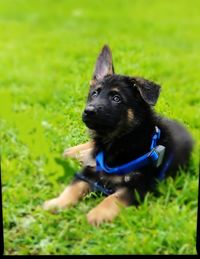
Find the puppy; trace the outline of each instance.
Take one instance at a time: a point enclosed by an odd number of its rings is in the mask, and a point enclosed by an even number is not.
[[[119,213],[122,207],[132,205],[138,205],[138,197],[142,200],[147,192],[155,189],[158,182],[168,176],[174,176],[179,168],[187,165],[193,146],[193,141],[190,135],[185,128],[176,121],[161,117],[154,112],[153,107],[157,102],[160,92],[160,86],[153,82],[140,77],[127,76],[115,74],[112,59],[112,55],[109,47],[105,45],[102,50],[97,59],[92,79],[90,83],[90,88],[86,106],[82,116],[83,121],[89,129],[91,138],[91,142],[86,143],[70,149],[65,152],[65,156],[75,157],[84,163],[83,168],[79,174],[75,176],[71,183],[57,198],[45,202],[44,207],[47,210],[62,209],[74,205],[87,194],[92,191],[101,191],[107,196],[101,203],[90,211],[87,215],[88,222],[93,225],[98,225],[104,222],[112,221]]]

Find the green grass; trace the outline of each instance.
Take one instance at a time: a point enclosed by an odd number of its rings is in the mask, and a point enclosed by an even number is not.
[[[198,105],[200,101],[199,73],[200,39],[199,29],[200,25],[200,1],[196,0],[154,1],[155,0],[115,1],[29,0],[0,0],[0,94],[1,136],[3,208],[5,253],[14,255],[23,254],[196,254],[196,227],[198,180],[200,113]],[[187,173],[181,171],[175,181],[169,178],[160,185],[161,196],[148,195],[139,208],[131,207],[124,209],[119,217],[111,224],[106,224],[99,228],[91,227],[86,220],[86,213],[103,199],[103,197],[86,198],[74,208],[52,215],[42,210],[41,206],[44,201],[59,194],[70,181],[74,174],[80,167],[75,161],[62,159],[62,153],[65,148],[88,141],[87,131],[81,120],[81,113],[84,107],[95,60],[98,53],[105,42],[112,48],[116,73],[130,75],[139,75],[162,84],[162,92],[155,111],[170,118],[176,118],[186,126],[193,136],[196,143]]]

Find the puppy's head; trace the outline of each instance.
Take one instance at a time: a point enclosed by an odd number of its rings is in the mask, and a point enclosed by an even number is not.
[[[102,50],[97,59],[92,79],[90,85],[90,89],[86,106],[82,116],[84,122],[88,128],[93,130],[100,134],[114,133],[119,134],[133,128],[141,123],[145,118],[145,113],[149,110],[150,106],[155,105],[159,96],[160,86],[146,79],[138,77],[129,77],[115,74],[112,59],[112,55],[109,47],[105,45]]]

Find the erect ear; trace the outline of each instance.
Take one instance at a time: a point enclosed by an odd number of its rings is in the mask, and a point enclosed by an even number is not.
[[[138,77],[134,77],[136,78],[133,78],[133,86],[136,87],[140,94],[142,98],[147,104],[151,105],[155,105],[159,96],[161,88],[159,85],[151,81],[147,80],[143,78]]]
[[[92,79],[90,84],[92,84],[99,80],[102,80],[106,75],[110,75],[114,74],[114,69],[112,61],[112,54],[110,48],[106,45],[104,45],[97,59],[93,75]]]

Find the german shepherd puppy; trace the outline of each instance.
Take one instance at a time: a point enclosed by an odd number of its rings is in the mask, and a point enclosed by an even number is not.
[[[90,211],[87,215],[88,222],[93,225],[98,225],[106,221],[111,221],[119,214],[121,207],[137,204],[137,196],[142,200],[147,192],[155,188],[162,165],[166,163],[169,158],[170,154],[174,154],[171,160],[166,173],[166,177],[170,175],[174,176],[180,166],[182,167],[186,165],[192,150],[193,144],[193,140],[185,128],[174,120],[167,119],[157,115],[152,108],[156,103],[160,93],[160,86],[153,82],[140,77],[127,76],[116,74],[115,75],[111,52],[108,46],[105,45],[98,57],[92,79],[90,83],[90,89],[85,110],[82,115],[83,121],[89,129],[92,141],[67,150],[65,156],[75,156],[78,152],[80,160],[84,161],[84,166],[81,172],[82,176],[86,177],[89,181],[75,177],[71,184],[56,198],[44,203],[44,208],[48,210],[53,210],[57,208],[65,208],[75,204],[84,196],[93,190],[91,182],[97,182],[103,186],[112,190],[112,193],[105,198],[101,203]],[[158,168],[151,164],[124,175],[109,174],[103,171],[96,171],[95,157],[101,151],[103,151],[106,164],[112,168],[125,164],[141,156],[149,151],[156,125],[160,129],[161,134],[157,144],[165,146],[165,152],[162,164]]]

